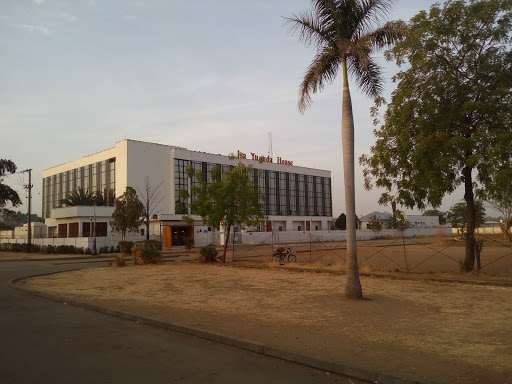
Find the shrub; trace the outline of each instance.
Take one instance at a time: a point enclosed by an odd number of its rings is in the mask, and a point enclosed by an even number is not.
[[[120,251],[122,254],[127,255],[131,254],[131,251],[134,246],[134,242],[130,241],[120,241],[119,243]]]
[[[215,247],[215,246],[210,245],[208,246],[201,247],[200,251],[200,255],[201,255],[198,261],[204,263],[212,263],[217,261],[216,258],[218,253],[216,248]]]
[[[184,243],[187,250],[190,250],[194,245],[194,240],[195,239],[186,237],[187,238],[183,238]]]
[[[156,264],[161,261],[162,256],[159,247],[161,248],[161,242],[154,240],[146,240],[137,242],[135,247],[132,248],[132,253],[134,256],[134,264],[138,264],[139,260],[143,264]]]
[[[117,254],[119,255],[115,255],[115,260],[117,268],[118,267],[125,267],[126,265],[126,263],[124,259],[124,255],[122,254]]]

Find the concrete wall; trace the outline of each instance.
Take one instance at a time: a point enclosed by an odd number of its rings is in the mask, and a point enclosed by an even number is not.
[[[274,237],[271,232],[246,232],[242,234],[242,239],[243,243],[257,245],[262,244],[297,243],[313,241],[314,242],[346,241],[346,231],[336,230],[331,231],[298,231],[274,232]],[[404,237],[437,236],[441,234],[444,236],[452,236],[451,228],[447,227],[440,227],[438,228],[411,228],[404,231]],[[365,230],[357,230],[356,235],[357,239],[364,240],[368,240],[385,237],[398,238],[402,236],[401,232],[396,230],[383,230],[376,232]]]
[[[439,226],[439,216],[434,216],[412,215],[407,215],[407,220],[410,224],[411,226],[416,227],[423,227],[434,228],[438,226]]]

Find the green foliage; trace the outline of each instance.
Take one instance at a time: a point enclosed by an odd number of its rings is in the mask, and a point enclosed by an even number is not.
[[[346,230],[346,216],[343,212],[336,220],[335,223],[335,227],[340,230]]]
[[[453,228],[462,228],[463,230],[466,228],[468,221],[468,216],[466,204],[463,201],[452,206],[447,214],[447,220],[451,223]],[[475,201],[475,227],[481,227],[485,222],[486,211],[481,201]]]
[[[194,245],[194,240],[195,239],[186,237],[182,239],[187,250],[190,250]]]
[[[487,201],[492,208],[498,211],[504,216],[500,223],[500,226],[506,240],[512,240],[512,237],[510,233],[510,229],[512,226],[512,165],[511,167],[512,158],[498,166],[506,169],[501,172],[494,178],[493,178],[485,191],[484,195]]]
[[[215,246],[211,245],[207,246],[205,246],[200,248],[200,255],[199,262],[206,263],[212,263],[217,261],[216,258],[218,254],[218,252]]]
[[[123,254],[127,255],[131,254],[131,249],[134,247],[135,243],[131,241],[120,241],[118,244],[120,248],[120,252]]]
[[[395,211],[394,227],[402,232],[409,227],[410,227],[410,223],[408,222],[407,217],[405,213],[399,210]]]
[[[381,231],[383,228],[383,223],[380,219],[376,218],[378,217],[374,214],[369,217],[368,226],[375,232]]]
[[[254,172],[252,166],[247,166],[240,162],[236,165],[223,172],[219,166],[213,166],[211,172],[211,181],[204,180],[201,170],[195,171],[190,164],[187,168],[188,177],[195,181],[191,187],[191,193],[193,200],[190,205],[192,212],[201,216],[204,224],[212,227],[225,226],[229,234],[230,228],[236,225],[242,227],[250,225],[258,225],[260,221],[264,219],[262,200],[258,190],[254,185],[253,180]],[[229,235],[226,238],[223,257],[224,262],[227,244],[229,239]]]
[[[68,197],[59,201],[59,206],[92,206],[94,205],[99,206],[103,206],[107,205],[106,196],[104,196],[98,191],[91,192],[83,188],[79,188],[76,190],[71,192]],[[110,201],[114,202],[114,197],[110,196]],[[109,193],[113,195],[113,191],[109,190]]]
[[[367,167],[364,172],[366,188],[371,188],[373,178],[376,185],[390,192],[394,186],[398,191],[398,202],[410,208],[416,206],[422,209],[428,204],[439,206],[445,194],[453,192],[459,184],[469,181],[463,174],[463,169],[476,170],[478,178],[485,185],[496,172],[504,171],[494,168],[498,160],[508,157],[512,149],[511,99],[512,81],[512,57],[507,44],[511,27],[510,14],[510,1],[488,0],[468,3],[454,1],[446,3],[444,9],[435,4],[429,13],[422,11],[411,20],[411,31],[407,38],[386,54],[389,59],[394,59],[399,65],[408,60],[410,66],[396,75],[394,81],[398,83],[384,117],[384,123],[376,132],[377,142],[371,149],[372,156],[362,156],[360,162]]]
[[[363,92],[372,97],[380,95],[382,91],[382,80],[381,69],[372,56],[375,51],[391,45],[398,41],[404,36],[405,26],[402,22],[389,22],[382,27],[372,30],[371,25],[383,18],[390,10],[392,2],[388,0],[360,1],[311,1],[313,10],[285,19],[292,33],[307,45],[312,45],[316,48],[317,53],[307,70],[300,88],[299,110],[303,112],[312,102],[311,95],[322,90],[326,85],[334,80],[341,66],[344,71],[344,84],[349,85],[345,69],[352,75]]]
[[[28,223],[28,213],[23,213],[19,211],[14,211],[5,209],[0,212],[0,227],[3,223],[7,228],[5,229],[12,229],[17,226],[21,226],[24,224]],[[35,214],[31,214],[31,222],[43,222],[43,218]]]
[[[143,265],[144,264],[156,264],[160,262],[162,257],[160,252],[161,248],[161,242],[153,240],[146,240],[142,241],[138,241],[132,249],[132,253],[134,258],[134,264],[137,264],[137,260],[141,261]]]
[[[435,207],[440,205],[444,196],[453,192],[463,183],[468,213],[467,235],[465,269],[470,271],[474,263],[474,218],[473,213],[474,185],[479,184],[483,191],[510,168],[510,154],[512,150],[512,58],[510,43],[512,2],[508,0],[472,0],[468,2],[460,1],[448,1],[442,6],[434,4],[429,12],[423,11],[411,19],[407,38],[385,54],[399,65],[408,62],[408,66],[394,77],[397,87],[383,117],[383,123],[375,132],[377,140],[369,155],[363,155],[359,160],[364,167],[365,188],[371,189],[374,185],[385,190],[380,200],[392,198],[405,207],[423,209],[428,205]],[[379,99],[373,111],[379,125],[377,112],[383,101]]]
[[[112,215],[113,220],[109,221],[113,231],[121,233],[123,242],[125,240],[126,232],[138,232],[138,228],[144,221],[143,214],[144,216],[144,206],[140,200],[138,199],[136,191],[128,185],[124,194],[117,199],[114,211]]]
[[[3,184],[3,175],[15,173],[17,168],[14,162],[10,160],[4,159],[0,159],[0,211],[9,203],[14,207],[21,205],[22,203],[17,192],[7,185]]]

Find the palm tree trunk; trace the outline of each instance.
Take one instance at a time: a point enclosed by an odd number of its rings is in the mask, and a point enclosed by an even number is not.
[[[347,270],[345,292],[345,298],[358,300],[363,298],[359,276],[357,256],[356,233],[356,229],[354,225],[356,221],[355,208],[355,190],[354,137],[354,127],[352,106],[349,88],[346,61],[342,60],[343,72],[343,82],[342,127],[342,140],[346,208],[347,224]]]

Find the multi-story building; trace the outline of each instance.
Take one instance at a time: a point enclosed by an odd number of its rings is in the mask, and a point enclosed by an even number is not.
[[[331,175],[330,171],[295,166],[292,161],[267,157],[262,163],[256,154],[236,153],[237,158],[235,162],[227,156],[194,151],[179,147],[131,140],[122,140],[113,147],[100,152],[47,169],[43,171],[43,213],[50,237],[84,237],[91,236],[93,208],[96,222],[96,236],[111,236],[111,229],[108,222],[113,211],[114,197],[123,194],[127,186],[133,187],[142,199],[146,185],[158,190],[159,197],[156,201],[151,219],[151,235],[161,236],[168,247],[181,244],[182,237],[207,238],[206,233],[215,229],[202,227],[200,218],[196,217],[198,226],[192,227],[183,222],[181,208],[187,206],[180,196],[180,189],[190,190],[190,181],[186,173],[186,167],[190,164],[197,170],[201,170],[206,178],[215,163],[225,169],[239,161],[254,168],[254,181],[264,197],[264,213],[269,219],[253,230],[266,231],[281,231],[330,230],[332,219]],[[59,207],[61,200],[80,189],[103,194],[106,206],[101,207]]]

